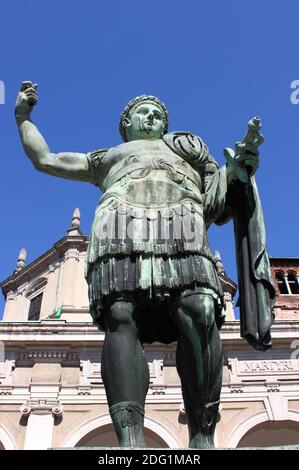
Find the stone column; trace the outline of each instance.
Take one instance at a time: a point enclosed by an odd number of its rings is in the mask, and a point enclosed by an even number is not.
[[[77,270],[77,274],[75,282],[76,282],[76,287],[75,292],[76,290],[75,304],[76,308],[89,308],[88,287],[87,283],[85,279],[85,270],[86,254],[83,252],[81,252],[78,257]],[[91,316],[90,319],[91,321]]]
[[[22,287],[22,289],[17,292],[10,291],[7,295],[3,318],[3,321],[10,322],[27,321],[28,319],[29,303],[25,295],[26,291],[26,287]]]
[[[57,265],[57,272],[55,270],[55,266],[50,264],[49,268],[49,272],[47,278],[47,284],[44,291],[43,297],[42,308],[40,316],[41,319],[45,319],[55,312],[54,311],[58,307],[55,303],[56,299],[57,287],[58,274],[59,270],[59,265]]]
[[[3,319],[4,322],[10,322],[15,321],[15,319],[13,315],[14,306],[15,294],[11,291],[7,294],[4,312]]]
[[[44,450],[52,447],[52,441],[55,416],[61,416],[63,412],[63,407],[59,402],[53,403],[40,400],[36,402],[26,402],[21,406],[20,410],[23,416],[28,417],[24,446],[24,450]]]
[[[289,286],[287,273],[284,273],[284,280],[288,291],[288,295],[289,294],[291,295],[292,293]]]
[[[11,316],[9,321],[17,321],[15,322],[21,321],[23,322],[28,320],[28,316],[30,303],[26,295],[27,287],[26,285],[21,287],[18,291],[16,296],[15,297],[14,302],[13,315]]]
[[[62,278],[61,291],[60,293],[62,298],[62,302],[65,307],[70,307],[75,308],[75,299],[76,295],[74,289],[75,281],[77,273],[78,263],[79,258],[78,257],[78,249],[70,249],[65,253],[64,260],[62,266]]]
[[[224,300],[226,307],[226,319],[227,321],[231,321],[235,320],[235,316],[234,312],[232,294],[231,296],[230,292],[226,291],[225,293],[224,291]]]

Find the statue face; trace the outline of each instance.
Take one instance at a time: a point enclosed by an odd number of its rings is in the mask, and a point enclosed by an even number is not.
[[[126,123],[126,131],[128,140],[149,139],[157,139],[161,138],[164,132],[164,125],[162,112],[160,108],[155,104],[147,103],[142,103],[136,107],[129,118]]]

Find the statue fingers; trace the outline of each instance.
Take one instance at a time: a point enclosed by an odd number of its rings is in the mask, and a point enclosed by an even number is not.
[[[28,89],[24,92],[23,93],[28,97],[36,97],[37,99],[37,94],[33,88],[30,88]]]
[[[251,139],[248,141],[256,147],[260,146],[264,141],[264,137],[263,134],[261,134],[259,130],[254,130],[256,131],[252,131]],[[244,142],[248,143],[246,141],[246,140]]]
[[[28,99],[29,104],[33,106],[37,104],[38,102],[38,98],[34,96],[29,96]]]
[[[30,104],[35,105],[38,101],[38,97],[36,89],[32,86],[28,88],[23,92],[26,97],[30,103]]]
[[[20,92],[23,92],[29,88],[33,87],[33,83],[30,81],[23,81],[20,88]]]
[[[236,157],[236,161],[240,168],[249,168],[253,170],[255,170],[258,168],[259,164],[259,158],[255,156],[253,156],[246,154],[241,154]]]
[[[235,151],[233,149],[229,148],[225,148],[224,151],[224,155],[227,160],[229,160],[233,159],[235,155]]]
[[[248,160],[248,161],[252,160],[253,161],[258,161],[259,159],[259,155],[257,154],[252,154],[251,152],[247,152],[245,153],[241,153],[237,155],[236,154],[235,161],[238,163],[244,163],[244,161]]]
[[[257,158],[248,158],[243,161],[244,165],[248,167],[248,166],[254,169],[258,168],[259,164],[259,159]]]
[[[257,146],[261,145],[264,141],[264,137],[263,134],[259,133],[258,132],[256,139],[257,142],[256,145]]]
[[[21,86],[17,98],[15,106],[15,113],[17,120],[22,116],[30,116],[33,107],[37,104],[38,100],[37,91],[37,86],[30,81],[24,81]]]
[[[236,151],[236,155],[247,154],[245,153],[251,154],[255,156],[259,156],[259,152],[256,145],[252,143],[247,142],[243,142],[241,143],[237,142],[235,147]]]

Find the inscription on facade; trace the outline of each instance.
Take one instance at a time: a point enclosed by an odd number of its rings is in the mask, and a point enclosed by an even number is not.
[[[277,372],[286,371],[299,370],[298,363],[296,368],[294,363],[298,361],[286,360],[266,360],[262,361],[249,361],[239,362],[239,368],[240,372],[250,372],[248,373],[257,372],[265,372],[270,371]]]
[[[228,359],[228,363],[231,377],[230,378],[233,383],[235,378],[239,376],[247,376],[245,377],[261,375],[263,376],[268,375],[274,376],[287,375],[290,374],[297,377],[299,373],[299,361],[295,359],[277,359],[255,360],[245,360],[241,361],[236,358],[231,358],[233,359]]]

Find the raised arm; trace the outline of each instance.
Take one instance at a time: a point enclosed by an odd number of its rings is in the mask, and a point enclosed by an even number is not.
[[[37,85],[27,81],[22,83],[16,102],[15,113],[16,118],[22,143],[26,154],[32,162],[36,169],[48,174],[69,179],[83,181],[89,181],[90,179],[88,160],[86,154],[82,153],[65,152],[56,154],[52,153],[43,137],[36,126],[31,120],[30,116],[33,108],[37,103],[38,99],[37,94]]]

